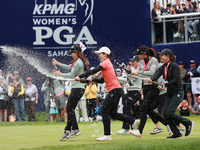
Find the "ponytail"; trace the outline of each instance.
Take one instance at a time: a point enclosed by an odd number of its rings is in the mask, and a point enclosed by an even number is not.
[[[149,48],[148,51],[148,55],[151,56],[156,56],[156,52],[153,48]]]
[[[87,71],[89,70],[89,66],[90,64],[88,58],[82,53],[84,52],[78,52],[78,57],[83,61],[84,65],[84,70]]]

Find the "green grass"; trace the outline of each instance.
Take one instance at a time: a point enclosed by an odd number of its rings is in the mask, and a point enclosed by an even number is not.
[[[145,127],[142,139],[138,139],[130,135],[117,135],[116,132],[121,129],[122,122],[118,121],[111,121],[112,137],[113,141],[109,142],[100,142],[96,141],[96,137],[103,135],[103,127],[102,122],[84,123],[79,123],[79,127],[81,131],[81,135],[63,142],[59,141],[63,134],[63,130],[66,124],[64,123],[53,123],[42,121],[44,118],[44,114],[41,114],[39,122],[21,122],[13,123],[5,122],[7,123],[0,122],[0,150],[4,150],[11,149],[9,150],[22,149],[48,150],[52,150],[59,149],[57,150],[76,149],[80,150],[83,149],[97,149],[101,150],[106,149],[119,149],[117,150],[126,149],[134,149],[138,150],[143,149],[162,150],[179,149],[177,150],[190,149],[194,150],[196,149],[200,149],[200,116],[190,116],[189,118],[195,122],[193,133],[189,136],[182,139],[176,139],[172,140],[166,139],[168,135],[165,127],[161,125],[164,131],[161,133],[156,135],[152,135],[148,134],[154,129],[154,125],[149,118]]]

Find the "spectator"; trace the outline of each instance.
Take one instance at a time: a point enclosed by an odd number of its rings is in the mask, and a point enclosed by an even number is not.
[[[178,24],[178,30],[176,34],[174,36],[175,38],[180,37],[181,37],[181,33],[183,32],[183,21],[179,21]],[[186,7],[185,1],[184,3],[183,1],[182,6],[180,10],[181,15],[182,14],[185,13],[189,13],[190,12]]]
[[[167,35],[168,35],[167,38],[167,42],[172,42],[173,40],[173,35],[175,35],[176,31],[177,33],[178,27],[177,22],[175,21],[171,21],[167,23],[167,30],[168,28],[167,32],[168,30]],[[176,5],[172,5],[172,10],[171,8],[170,15],[180,14],[179,13],[181,12],[177,9],[177,5],[175,4]],[[170,18],[170,20],[175,20],[180,18]],[[182,22],[181,20],[180,24]]]
[[[87,113],[86,102],[86,98],[85,93],[81,98],[79,102],[78,103],[77,108],[76,106],[75,111],[77,122],[79,121],[82,122],[88,122],[89,121]],[[82,116],[81,118],[79,115],[79,108],[80,108]]]
[[[20,121],[19,118],[19,111],[22,119],[22,121],[26,121],[25,116],[24,101],[24,85],[18,82],[15,76],[14,78],[13,76],[12,80],[13,84],[11,88],[12,89],[10,89],[13,94],[12,96],[13,100],[14,107],[15,111],[16,118],[16,122]]]
[[[200,75],[200,64],[197,69],[197,73],[199,73]]]
[[[0,76],[4,77],[3,76],[3,72],[0,68]]]
[[[121,69],[117,68],[116,71],[116,75],[117,77],[121,77],[122,75]]]
[[[183,116],[190,116],[190,111],[193,109],[187,104],[189,103],[185,100],[183,100],[179,105],[177,109],[178,112],[180,112],[180,115]]]
[[[19,83],[25,85],[25,83],[22,78],[21,79],[18,71],[14,71],[13,74],[13,75]]]
[[[6,98],[7,92],[8,92],[7,90],[7,86],[3,77],[4,76],[0,76],[0,122],[2,122],[2,113],[3,111],[4,121],[5,123],[7,120],[7,114],[8,102]]]
[[[193,113],[197,115],[200,115],[200,94],[197,98],[197,102],[195,104],[193,108]]]
[[[13,92],[12,94],[11,90],[11,87],[13,83],[12,84],[12,79],[13,75],[10,73],[8,73],[6,79],[6,84],[8,88],[8,98],[7,96],[8,100],[8,109],[7,113],[8,111],[8,116],[13,115],[14,115],[14,105],[12,99]]]
[[[41,91],[44,93],[44,98],[45,112],[45,120],[48,121],[49,121],[50,106],[50,90],[49,77],[46,77],[46,80],[42,85]]]
[[[183,86],[184,92],[185,90],[186,86],[185,81],[185,77],[186,71],[185,67],[184,62],[180,61],[178,64],[180,69],[180,75]],[[186,98],[186,94],[184,93],[184,100]]]
[[[192,106],[192,94],[191,83],[192,77],[194,77],[198,76],[197,71],[196,64],[194,60],[190,60],[190,68],[188,68],[185,75],[186,83],[187,83],[186,86],[186,91],[189,104],[189,106],[193,107]],[[195,103],[198,101],[196,100],[197,98],[196,94],[193,94],[194,102]]]
[[[185,83],[185,77],[186,71],[185,67],[184,62],[180,61],[179,63],[179,67],[181,72],[180,76],[181,74],[181,79],[182,83]]]
[[[26,110],[28,117],[28,121],[36,121],[36,114],[35,116],[36,111],[35,111],[37,103],[38,103],[38,92],[37,88],[33,83],[32,85],[32,80],[29,76],[26,80],[27,81],[27,85],[25,87],[25,104]]]
[[[154,7],[152,10],[152,17],[154,20],[155,21],[162,21],[158,18],[163,15],[164,11],[163,7],[162,9],[159,2],[157,2],[159,1],[155,2]],[[162,42],[163,38],[163,26],[162,22],[159,22],[154,24],[155,26],[155,36],[156,40],[155,42],[157,43]]]
[[[96,112],[97,96],[97,87],[95,82],[91,81],[90,81],[86,87],[85,93],[86,95],[87,106],[89,121],[91,117],[93,119],[91,120],[96,120],[96,116],[97,116]]]
[[[181,9],[181,4],[180,0],[176,0],[176,8],[179,12]]]
[[[55,99],[56,105],[58,109],[60,112],[60,121],[63,122],[64,122],[63,117],[65,118],[65,123],[67,119],[66,117],[67,117],[65,109],[67,108],[65,108],[66,100],[64,94],[64,87],[62,81],[55,79],[51,79],[50,83],[51,82],[53,83],[51,87],[52,90],[55,95]]]
[[[170,14],[171,10],[171,3],[167,3],[167,6],[165,10],[165,14],[168,15]]]
[[[141,90],[142,86],[142,80],[134,77],[127,73],[127,77],[126,78],[118,77],[119,82],[120,84],[125,83],[123,84],[127,83],[127,93],[123,101],[123,114],[127,115],[128,116],[133,117],[133,116],[138,119],[139,115],[140,117],[140,112],[138,108],[139,106],[135,103],[139,101],[140,101],[141,104],[140,98],[141,100],[141,95],[139,91]],[[139,61],[140,60],[138,56],[132,56],[134,57],[129,60],[129,64],[131,65],[131,72],[137,70]],[[123,121],[122,129],[116,132],[119,134],[129,134],[130,125],[125,121]],[[132,110],[134,113],[133,115],[131,112]],[[133,129],[132,127],[131,129]]]
[[[55,101],[55,96],[52,94],[50,94],[50,116],[51,114],[50,120],[51,122],[58,121],[58,111]]]
[[[188,28],[187,28],[189,33],[190,33],[191,36],[189,37],[194,38],[198,37],[197,36],[197,26],[199,23],[199,19],[192,19],[194,20],[189,20],[187,23]],[[198,9],[196,5],[196,2],[194,3],[191,2],[191,0],[189,0],[187,1],[188,5],[187,5],[190,12],[198,12]],[[192,16],[191,18],[193,18]]]

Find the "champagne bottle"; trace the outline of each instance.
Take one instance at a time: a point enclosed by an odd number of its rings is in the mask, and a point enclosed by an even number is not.
[[[124,66],[120,65],[119,67],[126,71],[129,75],[130,74],[132,73],[130,69],[125,68]]]
[[[86,78],[81,78],[80,81],[82,83],[89,83],[89,80],[85,79]]]
[[[164,87],[160,84],[154,81],[152,81],[152,85],[156,87],[160,90],[160,89]]]
[[[129,74],[131,74],[132,73],[130,69],[124,68],[125,71]]]
[[[59,70],[57,65],[54,65],[54,70]],[[55,61],[54,57],[52,60],[53,61]]]

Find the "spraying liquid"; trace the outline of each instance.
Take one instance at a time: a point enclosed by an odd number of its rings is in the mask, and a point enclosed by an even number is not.
[[[22,59],[24,60],[30,65],[36,69],[37,71],[43,75],[53,78],[61,80],[74,80],[72,79],[68,79],[61,77],[53,75],[51,71],[53,71],[47,67],[47,63],[46,65],[43,58],[42,60],[44,61],[39,60],[41,59],[35,58],[33,57],[38,55],[36,54],[38,53],[34,53],[22,47],[6,46],[0,46],[2,53],[9,56],[16,56],[24,58]]]

